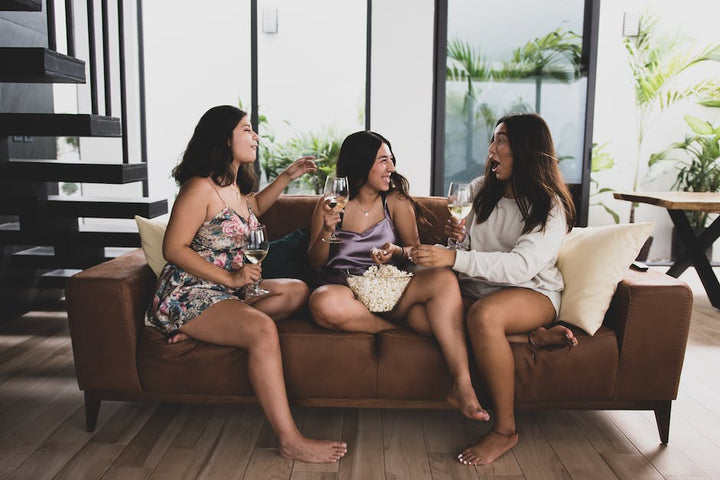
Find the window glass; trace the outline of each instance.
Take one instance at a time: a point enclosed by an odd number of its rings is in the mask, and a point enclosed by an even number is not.
[[[584,9],[584,2],[561,0],[502,2],[463,0],[448,0],[446,98],[444,160],[444,188],[452,181],[467,181],[483,173],[489,140],[497,119],[510,112],[536,112],[542,115],[551,129],[560,162],[560,168],[567,183],[581,183],[584,125],[587,82],[580,65]]]

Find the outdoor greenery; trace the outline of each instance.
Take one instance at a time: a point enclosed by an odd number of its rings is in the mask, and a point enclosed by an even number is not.
[[[480,49],[469,44],[466,40],[454,39],[448,42],[446,80],[465,83],[466,87],[460,112],[464,116],[465,132],[465,170],[471,170],[475,164],[473,157],[476,151],[475,142],[475,131],[480,121],[489,133],[499,117],[497,112],[486,102],[480,102],[482,95],[482,84],[488,82],[511,82],[524,79],[535,79],[535,111],[540,113],[542,81],[549,78],[562,82],[570,82],[580,76],[580,66],[582,37],[560,27],[544,36],[535,38],[515,49],[509,59],[493,64],[483,54]],[[518,99],[511,105],[506,105],[502,115],[509,110],[518,111],[532,111],[532,106],[522,99]],[[448,106],[453,105],[452,101],[448,99]]]
[[[342,142],[346,135],[340,133],[333,129],[326,129],[320,132],[302,132],[292,137],[286,142],[278,143],[273,140],[267,140],[264,136],[260,143],[264,143],[260,161],[268,182],[270,182],[275,178],[289,165],[295,160],[305,155],[312,155],[316,156],[317,171],[303,176],[298,180],[302,186],[317,194],[322,194],[326,177],[334,172]]]
[[[720,107],[720,83],[712,76],[701,77],[698,81],[696,76],[685,75],[700,65],[709,62],[720,62],[720,45],[709,45],[697,50],[690,41],[677,34],[662,34],[657,27],[658,17],[647,11],[640,15],[638,36],[625,38],[625,44],[633,77],[638,122],[636,158],[632,186],[633,190],[637,190],[641,166],[644,160],[642,149],[645,139],[653,124],[664,111],[681,100],[689,100],[708,107]],[[634,223],[636,204],[632,203],[630,211],[629,221]]]
[[[695,192],[720,192],[720,126],[714,126],[709,122],[686,114],[684,118],[694,134],[686,134],[684,140],[672,143],[668,148],[661,152],[651,155],[650,162],[651,167],[665,160],[671,160],[677,172],[676,181],[672,187],[682,191]],[[692,227],[701,228],[706,226],[709,214],[705,212],[687,212]]]
[[[298,179],[300,189],[317,194],[322,194],[326,177],[334,171],[336,166],[341,144],[346,134],[331,127],[323,129],[318,132],[300,132],[284,142],[278,142],[267,116],[259,115],[259,128],[261,135],[259,146],[260,165],[268,183],[273,181],[286,168],[294,161],[302,156],[311,155],[316,156],[317,171],[304,175]],[[244,111],[243,104],[239,99],[238,106]]]

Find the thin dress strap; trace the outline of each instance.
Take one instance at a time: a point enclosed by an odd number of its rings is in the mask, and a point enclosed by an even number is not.
[[[220,200],[222,201],[225,206],[225,208],[229,208],[228,204],[226,202],[223,198],[219,193],[218,188],[217,190],[215,183],[209,178],[211,177],[206,177],[208,181],[211,185],[213,189],[217,195]]]

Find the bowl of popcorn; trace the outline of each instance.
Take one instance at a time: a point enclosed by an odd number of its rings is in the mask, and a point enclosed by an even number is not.
[[[392,310],[400,299],[412,277],[412,273],[400,270],[393,265],[383,264],[369,267],[362,275],[356,275],[348,274],[347,283],[357,299],[363,303],[371,312],[386,312]]]

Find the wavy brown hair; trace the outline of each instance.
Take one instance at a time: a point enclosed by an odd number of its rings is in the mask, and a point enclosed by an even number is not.
[[[572,198],[559,170],[554,144],[547,124],[539,115],[531,113],[509,114],[498,120],[495,126],[505,124],[513,158],[512,175],[509,180],[498,180],[492,170],[491,161],[486,161],[484,183],[474,200],[473,206],[478,224],[484,222],[496,207],[498,202],[504,196],[506,183],[511,181],[511,189],[524,221],[523,233],[528,233],[538,226],[544,230],[554,202],[558,198],[566,214],[567,231],[570,231],[575,222],[576,211]]]
[[[349,200],[355,197],[360,189],[367,181],[369,173],[376,159],[379,150],[382,144],[386,144],[390,150],[393,164],[396,165],[396,159],[389,141],[378,133],[370,131],[358,131],[345,138],[340,149],[336,170],[337,176],[347,176],[349,184]],[[389,192],[397,191],[411,203],[415,211],[417,223],[427,228],[430,224],[427,218],[433,216],[430,211],[416,202],[409,194],[409,183],[407,179],[396,171],[391,173]]]
[[[250,193],[258,187],[258,180],[253,164],[244,164],[237,173],[236,179],[232,167],[232,150],[228,143],[232,139],[233,131],[247,113],[233,106],[224,105],[211,108],[201,117],[196,127],[179,164],[172,170],[172,176],[180,186],[193,177],[197,176],[205,178],[210,177],[217,185],[224,187],[236,182],[240,190],[244,195]]]

